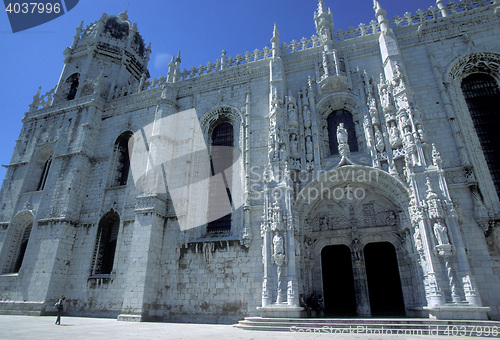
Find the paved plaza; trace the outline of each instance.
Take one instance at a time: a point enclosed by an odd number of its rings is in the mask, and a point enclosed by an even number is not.
[[[403,340],[422,339],[444,339],[448,338],[459,339],[466,339],[471,337],[424,336],[396,335],[350,334],[309,334],[290,332],[250,331],[236,328],[231,325],[191,324],[169,323],[142,323],[120,322],[114,319],[71,317],[63,317],[60,326],[54,325],[55,317],[45,316],[41,317],[0,315],[0,340],[25,339],[45,340],[64,339],[76,340],[85,339],[118,339],[122,340],[131,339],[147,340],[152,339],[231,339],[368,339],[372,340],[379,339],[399,339]]]

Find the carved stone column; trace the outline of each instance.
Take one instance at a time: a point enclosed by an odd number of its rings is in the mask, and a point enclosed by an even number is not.
[[[368,285],[365,263],[364,258],[363,247],[356,238],[351,245],[351,253],[353,268],[354,283],[355,287],[356,301],[356,309],[358,317],[371,317],[371,312]]]

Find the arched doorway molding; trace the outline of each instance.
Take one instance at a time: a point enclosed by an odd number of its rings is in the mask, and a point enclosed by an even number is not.
[[[320,175],[300,191],[294,206],[299,222],[299,241],[297,246],[304,250],[306,255],[301,263],[301,285],[306,295],[312,293],[323,294],[322,251],[325,247],[336,245],[347,245],[351,251],[352,261],[355,278],[363,280],[364,270],[363,248],[366,244],[384,242],[392,244],[395,248],[402,285],[405,307],[421,306],[426,302],[422,276],[419,269],[418,260],[411,239],[412,230],[408,210],[410,198],[408,187],[398,179],[378,169],[356,165],[349,165],[332,169]],[[333,199],[324,193],[336,189],[338,194],[350,185],[351,189],[358,188],[368,193],[361,199]],[[364,219],[363,212],[367,203],[387,207],[387,211],[375,210],[380,213],[387,213],[387,221],[378,217],[371,222]],[[323,212],[331,213],[335,216],[329,218],[326,228],[318,227],[318,220]],[[338,211],[344,212],[348,216],[339,222]],[[356,282],[358,291],[364,287]],[[349,213],[357,215],[355,218],[349,217]],[[369,309],[363,316],[369,315]],[[319,195],[311,195],[312,191]]]

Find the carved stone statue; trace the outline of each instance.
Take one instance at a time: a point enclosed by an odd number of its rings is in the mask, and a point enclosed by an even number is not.
[[[284,255],[284,243],[283,238],[280,234],[276,233],[273,238],[273,254],[274,256],[279,255]]]
[[[376,147],[379,152],[383,152],[385,149],[385,145],[382,133],[380,130],[381,129],[377,126],[375,126],[374,129],[375,131]]]
[[[402,143],[402,141],[400,137],[399,131],[394,121],[392,121],[389,130],[389,140],[392,148],[395,149],[401,147]]]
[[[337,128],[337,140],[339,145],[343,144],[347,144],[348,138],[347,130],[344,127],[344,123],[340,123]]]
[[[444,223],[438,220],[434,224],[434,234],[438,242],[438,245],[445,245],[449,244],[449,240],[447,232],[447,228],[444,224]]]
[[[294,133],[292,133],[290,137],[290,153],[292,158],[297,158],[298,156],[298,146],[297,135]]]
[[[308,161],[312,161],[313,157],[313,146],[311,138],[311,136],[307,136],[306,138],[306,142],[307,158]]]
[[[271,163],[273,162],[275,157],[274,148],[274,143],[273,138],[270,134],[268,144],[268,152],[269,162]]]
[[[415,244],[417,251],[419,251],[423,250],[422,239],[421,241],[420,230],[418,226],[415,229],[414,235],[413,236]]]
[[[309,106],[304,106],[303,114],[304,118],[304,126],[306,129],[311,127],[311,113],[308,107]]]

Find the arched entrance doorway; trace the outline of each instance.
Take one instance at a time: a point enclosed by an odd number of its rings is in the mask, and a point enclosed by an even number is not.
[[[344,245],[331,245],[323,248],[321,252],[321,258],[323,282],[323,289],[325,305],[325,314],[328,316],[356,316],[356,298],[355,293],[353,272],[351,258],[351,252],[349,247]]]
[[[405,309],[396,251],[393,245],[388,242],[368,243],[364,249],[364,255],[365,259],[371,312],[372,316],[405,316]]]

